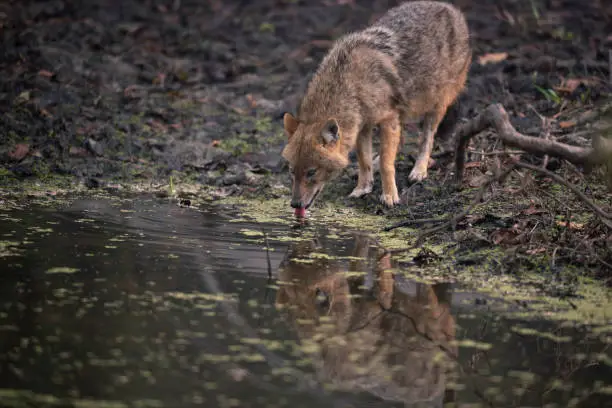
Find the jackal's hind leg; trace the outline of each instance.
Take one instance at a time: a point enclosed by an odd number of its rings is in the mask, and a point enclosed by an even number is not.
[[[427,178],[429,162],[434,143],[434,137],[437,131],[438,127],[444,116],[447,107],[439,108],[434,111],[425,114],[422,129],[422,133],[419,138],[419,152],[414,166],[409,175],[409,180],[415,182],[421,181]]]

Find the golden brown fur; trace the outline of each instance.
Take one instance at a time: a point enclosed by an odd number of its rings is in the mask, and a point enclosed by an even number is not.
[[[471,59],[468,28],[462,13],[447,3],[431,1],[412,1],[391,9],[374,24],[362,31],[346,35],[337,41],[322,62],[309,85],[295,117],[289,113],[285,113],[284,126],[289,141],[281,155],[290,162],[293,180],[292,207],[308,208],[326,183],[335,177],[349,162],[348,155],[351,150],[357,149],[359,168],[358,184],[349,196],[358,197],[371,192],[373,181],[372,156],[372,134],[375,127],[380,128],[380,169],[383,191],[381,199],[388,207],[398,203],[399,199],[395,178],[395,159],[399,147],[402,125],[409,119],[423,117],[423,128],[417,160],[409,178],[415,182],[426,178],[435,133],[447,110],[464,87]]]
[[[450,311],[450,300],[430,285],[418,284],[413,296],[396,288],[389,256],[371,249],[370,237],[357,235],[352,255],[363,260],[347,262],[335,259],[317,257],[310,263],[293,260],[321,250],[309,242],[296,243],[291,249],[279,272],[280,287],[277,293],[276,305],[288,311],[289,318],[294,322],[300,341],[312,352],[311,357],[321,381],[347,391],[355,392],[366,391],[383,399],[414,403],[443,399],[453,361],[456,357],[456,347],[452,344],[455,337],[455,323]],[[353,272],[366,272],[375,274],[375,283],[370,295],[363,287],[365,278]],[[374,259],[369,266],[369,256]]]

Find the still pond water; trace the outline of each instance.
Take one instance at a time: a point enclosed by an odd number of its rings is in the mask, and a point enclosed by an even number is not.
[[[350,230],[328,230],[315,224],[299,229],[284,225],[236,222],[233,213],[215,208],[185,208],[165,200],[145,197],[140,199],[82,199],[60,208],[30,207],[19,210],[0,210],[0,406],[15,407],[396,407],[570,407],[612,407],[612,329],[608,326],[583,328],[573,323],[505,313],[523,307],[501,302],[450,283],[429,285],[405,279],[371,236]]]

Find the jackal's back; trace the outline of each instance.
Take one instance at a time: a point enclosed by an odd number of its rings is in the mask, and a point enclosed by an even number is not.
[[[460,10],[450,4],[436,1],[412,1],[400,5],[390,10],[364,32],[387,38],[384,49],[392,52],[398,72],[403,84],[403,90],[410,99],[415,99],[419,93],[432,93],[456,82],[459,87],[463,87],[464,75],[471,61],[471,50],[468,27],[464,16]]]
[[[340,111],[356,111],[365,98],[373,106],[381,101],[371,93],[381,88],[380,81],[387,82],[392,90],[400,92],[415,114],[422,114],[441,98],[454,99],[464,85],[471,58],[471,51],[468,26],[462,12],[450,4],[437,1],[414,1],[404,3],[391,9],[372,25],[360,31],[347,34],[339,39],[322,62],[299,109],[303,117],[333,115]],[[355,85],[360,84],[366,92],[359,92]],[[366,49],[380,54],[370,55]],[[388,57],[392,67],[383,60]]]

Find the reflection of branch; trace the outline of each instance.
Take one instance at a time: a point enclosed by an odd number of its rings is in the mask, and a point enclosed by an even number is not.
[[[266,247],[267,270],[268,274],[268,280],[270,281],[272,278],[272,269],[270,256],[269,251],[269,244],[268,240],[267,235],[264,229],[262,229],[264,240]]]
[[[272,281],[272,269],[270,255],[269,253],[270,249],[269,243],[265,229],[262,228],[262,233],[263,233],[266,251],[267,269],[268,278],[266,282],[266,285],[264,293],[264,304],[266,304],[268,300],[268,296],[270,292],[270,285]],[[263,313],[260,319],[264,318]]]
[[[458,358],[453,351],[436,341],[428,334],[419,330],[415,319],[411,316],[395,308],[386,308],[379,302],[380,308],[385,312],[398,315],[407,319],[413,327],[415,333],[430,342],[434,344],[448,357],[458,366],[461,371],[467,371],[471,374],[477,374],[475,369],[469,367],[469,365],[466,370],[460,363]],[[474,393],[478,397],[490,407],[494,407],[494,404],[478,389],[477,384],[473,382]]]

